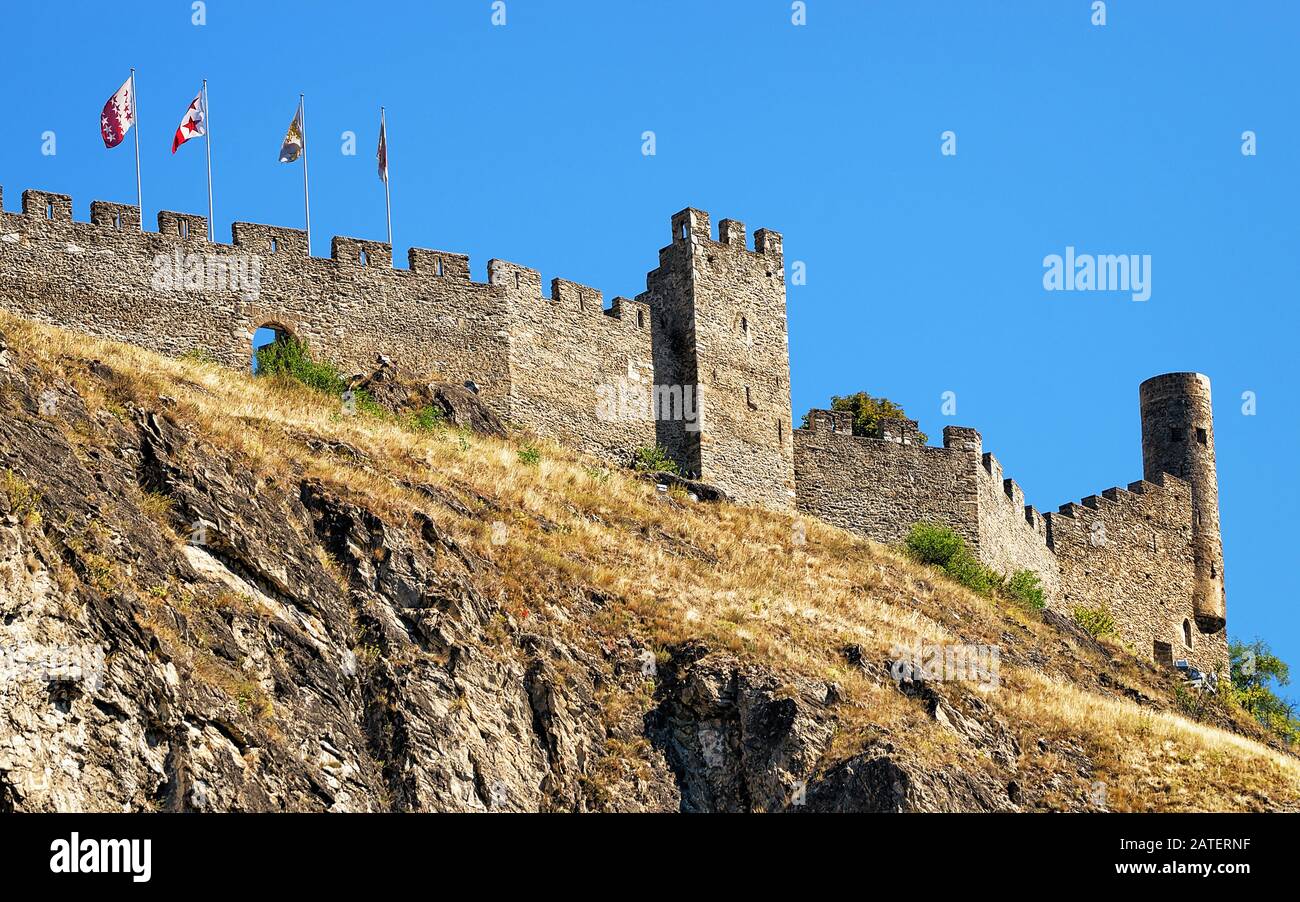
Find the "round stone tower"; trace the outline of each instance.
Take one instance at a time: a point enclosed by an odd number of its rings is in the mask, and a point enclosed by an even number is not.
[[[1226,610],[1210,381],[1205,375],[1197,373],[1167,373],[1144,381],[1140,388],[1144,477],[1152,481],[1160,473],[1169,473],[1191,483],[1193,511],[1192,538],[1195,566],[1193,601],[1197,627],[1203,633],[1219,632],[1226,624]]]

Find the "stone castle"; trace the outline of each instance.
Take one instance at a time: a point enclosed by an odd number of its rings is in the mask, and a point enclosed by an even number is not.
[[[488,406],[507,421],[586,451],[627,463],[637,449],[661,445],[684,472],[716,485],[740,502],[798,510],[881,542],[898,542],[916,521],[944,522],[965,537],[985,564],[1004,573],[1026,568],[1040,575],[1049,608],[1069,614],[1079,607],[1108,610],[1133,651],[1169,666],[1179,659],[1206,673],[1227,670],[1226,615],[1209,381],[1194,372],[1159,375],[1140,386],[1144,479],[1039,515],[971,428],[948,426],[940,448],[919,443],[915,420],[886,420],[878,437],[853,436],[848,412],[813,410],[805,428],[792,428],[782,236],[759,228],[750,247],[743,223],[722,219],[714,238],[708,213],[689,208],[671,217],[671,238],[636,298],[615,297],[608,308],[597,289],[557,277],[544,297],[539,271],[493,258],[486,283],[472,281],[468,256],[414,247],[408,253],[409,269],[394,269],[388,244],[335,236],[330,259],[311,257],[303,230],[235,222],[230,245],[209,243],[206,217],[162,211],[156,232],[142,232],[139,207],[95,201],[88,224],[74,220],[69,196],[25,190],[20,213],[4,213],[0,188],[0,306],[15,314],[174,356],[199,350],[232,367],[249,367],[254,333],[261,327],[304,340],[317,354],[342,367],[361,370],[381,351],[402,368],[473,385]]]

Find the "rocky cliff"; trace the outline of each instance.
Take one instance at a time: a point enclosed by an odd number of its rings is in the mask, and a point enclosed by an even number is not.
[[[1294,808],[1300,798],[1300,765],[1227,705],[1189,696],[1174,679],[1052,617],[976,598],[880,547],[823,524],[727,503],[699,501],[527,436],[492,437],[453,427],[417,428],[397,417],[347,413],[335,399],[195,361],[178,361],[1,317],[0,368],[0,811],[728,811],[1169,810]],[[995,655],[976,680],[896,666],[903,649],[982,649]]]

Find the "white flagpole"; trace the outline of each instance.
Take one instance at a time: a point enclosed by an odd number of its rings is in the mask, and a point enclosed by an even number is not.
[[[135,69],[131,67],[131,98],[133,118],[133,129],[135,140],[135,159],[137,175],[137,198],[140,211],[140,230],[144,232],[144,213],[142,199],[142,186],[140,166],[140,154],[138,104],[136,96],[136,88]]]
[[[213,196],[211,157],[211,129],[208,99],[207,79],[203,79],[202,88],[203,117],[205,129],[205,140],[207,160],[209,243],[215,243],[215,230]]]
[[[384,162],[384,177],[386,205],[388,242],[391,253],[393,241],[391,211],[391,197],[389,183],[388,151],[386,129],[385,108],[381,106],[381,132],[383,136],[385,157]]]
[[[308,256],[311,256],[311,236],[308,176],[307,143],[305,120],[305,94],[300,94],[300,110],[302,114],[301,128],[302,132],[303,150],[304,194]]]

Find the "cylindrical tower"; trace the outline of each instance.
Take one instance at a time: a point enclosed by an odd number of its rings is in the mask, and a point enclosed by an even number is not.
[[[1163,472],[1182,478],[1191,484],[1193,517],[1192,536],[1195,563],[1194,610],[1198,629],[1205,633],[1216,633],[1226,625],[1226,610],[1210,381],[1205,375],[1197,373],[1169,373],[1146,380],[1140,387],[1144,477],[1150,481]]]

